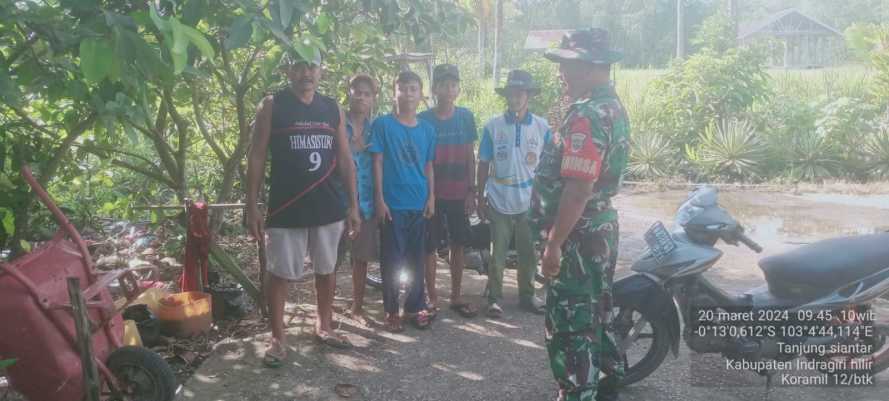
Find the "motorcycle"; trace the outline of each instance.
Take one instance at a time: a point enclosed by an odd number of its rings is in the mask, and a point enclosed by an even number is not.
[[[716,264],[724,253],[715,246],[719,240],[731,245],[743,244],[758,254],[763,248],[747,236],[741,224],[719,205],[717,188],[705,186],[693,191],[677,211],[673,231],[668,231],[661,221],[656,223],[644,234],[648,249],[630,268],[634,273],[615,282],[613,287],[614,309],[606,329],[616,342],[626,367],[624,386],[641,381],[658,369],[669,352],[678,357],[680,336],[694,353],[718,353],[744,369],[772,378],[777,363],[805,358],[824,373],[858,373],[872,376],[889,367],[889,326],[874,321],[872,305],[877,298],[889,291],[889,233],[883,233],[828,239],[800,247],[788,252],[763,258],[757,263],[764,273],[766,283],[736,296],[728,294],[702,275]]]

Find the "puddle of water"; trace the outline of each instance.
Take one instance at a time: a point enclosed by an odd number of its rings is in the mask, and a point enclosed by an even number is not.
[[[852,196],[829,194],[809,194],[800,196],[778,193],[748,192],[733,192],[719,193],[719,203],[746,227],[749,236],[761,244],[790,243],[804,243],[839,236],[870,234],[889,230],[889,196]],[[645,214],[651,213],[653,218],[670,220],[663,222],[671,224],[677,207],[686,199],[687,191],[666,191],[664,192],[626,195],[619,202],[640,210]]]
[[[837,194],[813,193],[805,193],[796,197],[823,203],[831,203],[848,206],[859,207],[868,207],[884,209],[889,209],[889,195],[871,195],[863,196],[859,195]]]

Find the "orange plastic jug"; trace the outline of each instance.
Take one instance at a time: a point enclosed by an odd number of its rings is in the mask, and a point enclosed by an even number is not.
[[[181,337],[188,337],[209,331],[212,324],[212,302],[210,294],[201,292],[185,292],[169,295],[161,299],[158,303],[157,316],[160,321],[161,331],[166,335]]]

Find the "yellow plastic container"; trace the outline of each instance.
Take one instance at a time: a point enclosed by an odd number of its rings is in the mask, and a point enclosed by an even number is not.
[[[124,320],[124,328],[123,345],[132,346],[143,346],[140,334],[138,330],[137,323],[133,320]]]
[[[159,300],[156,314],[160,322],[161,330],[164,334],[179,337],[190,337],[197,334],[209,332],[212,324],[212,300],[210,294],[201,292],[185,292],[169,295]]]
[[[158,314],[160,300],[170,295],[169,291],[159,288],[149,288],[140,294],[132,304],[145,304],[152,313],[156,315]]]
[[[159,304],[160,300],[170,295],[169,291],[159,288],[149,288],[141,293],[130,305],[145,304],[152,313],[156,315],[158,314]],[[114,301],[117,309],[121,309],[126,302],[126,298],[120,298]]]

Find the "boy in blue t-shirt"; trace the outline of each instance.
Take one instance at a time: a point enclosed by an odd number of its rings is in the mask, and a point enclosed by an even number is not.
[[[399,74],[395,82],[396,112],[377,118],[371,128],[371,143],[368,151],[373,155],[373,168],[375,187],[375,210],[381,225],[381,266],[386,329],[395,333],[403,330],[399,316],[399,268],[406,265],[411,284],[405,303],[405,320],[412,322],[418,328],[427,328],[432,320],[426,310],[424,287],[425,269],[424,265],[426,229],[427,222],[435,213],[433,162],[435,157],[435,130],[429,123],[418,119],[416,110],[422,98],[422,81],[418,75],[408,70]]]

